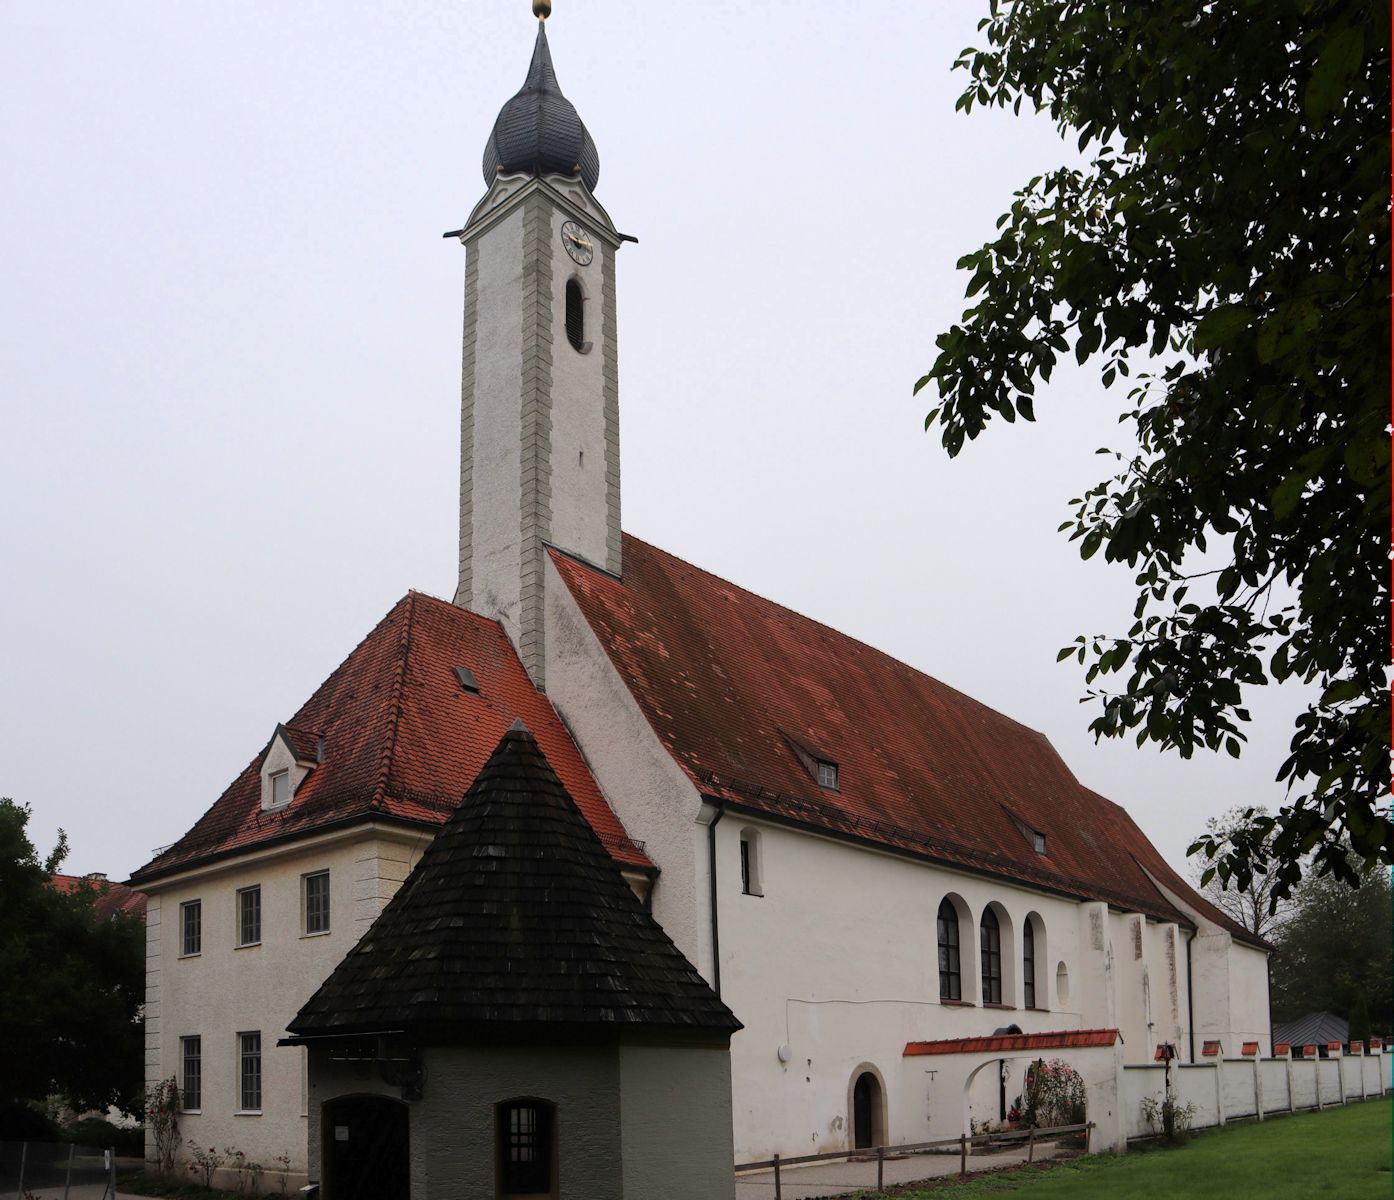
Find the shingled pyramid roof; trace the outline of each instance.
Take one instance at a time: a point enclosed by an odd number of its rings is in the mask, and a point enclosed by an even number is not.
[[[478,1023],[602,1025],[616,1027],[674,1027],[731,1032],[742,1027],[641,904],[547,761],[535,738],[519,724],[507,732],[463,799],[385,910],[287,1027],[297,1037],[404,1030],[418,1034]]]

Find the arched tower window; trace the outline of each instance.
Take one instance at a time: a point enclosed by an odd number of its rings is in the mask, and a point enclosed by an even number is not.
[[[999,920],[990,907],[984,909],[980,923],[982,994],[983,1003],[1001,1004],[1002,995],[1002,974],[1001,933]]]
[[[952,901],[946,897],[939,906],[937,922],[940,992],[941,999],[960,1000],[962,996],[960,954],[960,934],[958,912]]]
[[[584,311],[584,296],[579,281],[573,278],[567,281],[565,291],[565,322],[567,338],[574,349],[580,352],[586,351]]]

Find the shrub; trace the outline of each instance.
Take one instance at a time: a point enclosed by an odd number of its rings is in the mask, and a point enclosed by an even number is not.
[[[1182,1146],[1189,1138],[1192,1124],[1197,1108],[1193,1103],[1178,1101],[1173,1093],[1169,1092],[1162,1097],[1153,1096],[1145,1097],[1142,1102],[1143,1116],[1152,1130],[1159,1135],[1165,1144]]]
[[[1057,1058],[1049,1061],[1038,1059],[1028,1070],[1024,1093],[1025,1105],[1022,1119],[1027,1126],[1035,1128],[1047,1128],[1083,1123],[1086,1118],[1085,1084],[1079,1073],[1067,1063]]]

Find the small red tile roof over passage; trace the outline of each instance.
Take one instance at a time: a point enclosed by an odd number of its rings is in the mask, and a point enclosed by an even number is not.
[[[914,1042],[907,1043],[902,1057],[969,1053],[999,1054],[1093,1047],[1110,1047],[1119,1039],[1118,1029],[1092,1029],[1009,1035],[998,1035]]]
[[[88,888],[96,894],[92,909],[100,916],[110,917],[118,913],[128,913],[143,917],[146,910],[147,898],[144,893],[132,889],[124,884],[108,880],[104,875],[94,874],[83,876],[56,874],[49,876],[50,886],[61,893],[70,894]]]
[[[955,864],[1190,925],[1154,885],[1148,874],[1238,937],[1255,940],[1172,871],[1122,807],[1081,786],[1044,736],[873,648],[624,535],[622,581],[552,550],[552,561],[662,743],[702,792],[756,811]],[[798,752],[838,763],[838,790],[820,787]],[[1037,854],[1031,839],[1037,830],[1046,836],[1046,854]]]
[[[312,768],[284,810],[264,811],[261,806],[260,751],[198,822],[179,840],[133,874],[134,884],[268,842],[308,835],[330,827],[373,818],[439,826],[455,808],[502,736],[517,719],[531,732],[601,841],[619,864],[649,870],[653,864],[622,828],[549,700],[535,689],[499,623],[414,591],[401,599],[285,725],[313,758],[322,739],[322,761]],[[463,688],[454,670],[467,666],[480,684],[477,694]]]

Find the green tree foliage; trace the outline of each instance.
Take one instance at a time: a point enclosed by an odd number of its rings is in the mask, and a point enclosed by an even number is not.
[[[1263,860],[1256,863],[1246,885],[1241,886],[1237,879],[1222,880],[1209,869],[1210,863],[1202,858],[1196,861],[1193,879],[1210,901],[1256,936],[1270,939],[1287,916],[1288,902],[1274,895],[1281,883],[1278,864],[1265,854]],[[1202,840],[1221,846],[1231,844],[1236,834],[1246,834],[1255,816],[1266,816],[1266,810],[1236,806],[1217,817],[1208,818]]]
[[[144,927],[140,918],[125,914],[102,918],[94,912],[95,886],[65,894],[50,886],[48,877],[60,868],[67,843],[60,831],[57,849],[42,862],[27,834],[30,808],[0,797],[0,1011],[5,1017],[4,1037],[0,1038],[0,1107],[60,1095],[73,1109],[100,1108],[110,1103],[130,1105],[143,1084],[143,1034],[139,1016],[144,996]]]
[[[1189,757],[1197,748],[1241,754],[1247,688],[1295,677],[1315,689],[1276,776],[1289,785],[1285,805],[1221,842],[1201,839],[1221,878],[1247,886],[1255,866],[1278,865],[1277,898],[1294,887],[1308,862],[1353,884],[1357,870],[1340,848],[1347,839],[1363,864],[1394,861],[1394,826],[1390,822],[1389,580],[1390,74],[1388,6],[1355,0],[991,0],[982,49],[965,49],[956,65],[972,77],[959,103],[1045,110],[1088,159],[1030,180],[998,222],[997,238],[958,261],[971,274],[965,317],[937,338],[938,356],[915,390],[934,384],[939,400],[926,419],[953,457],[992,420],[1033,420],[1038,389],[1064,354],[1097,365],[1104,385],[1129,387],[1121,418],[1136,437],[1111,474],[1078,499],[1068,528],[1083,554],[1129,565],[1139,590],[1132,626],[1121,636],[1082,636],[1060,653],[1087,665],[1095,737],[1136,736]],[[1197,571],[1197,554],[1221,556],[1215,570]]]
[[[1328,1011],[1352,1022],[1352,1036],[1363,1005],[1366,1034],[1394,1034],[1394,951],[1391,947],[1391,882],[1386,870],[1371,871],[1356,890],[1337,880],[1334,874],[1307,877],[1296,890],[1292,912],[1275,939],[1276,949],[1271,966],[1273,1017],[1279,1021],[1291,1020],[1315,1011]]]

